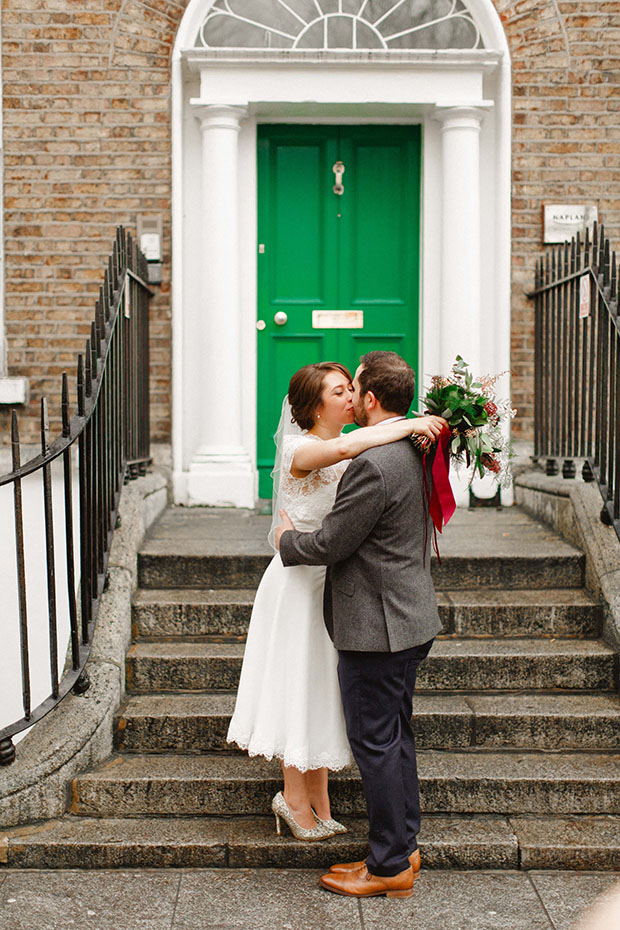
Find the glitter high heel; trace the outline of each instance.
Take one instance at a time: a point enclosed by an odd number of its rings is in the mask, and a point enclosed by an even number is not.
[[[281,834],[281,819],[285,821],[291,832],[295,838],[303,841],[312,842],[320,841],[328,838],[334,835],[333,831],[328,830],[322,822],[317,823],[313,828],[303,828],[297,823],[284,798],[282,792],[278,792],[273,799],[272,804],[272,810],[276,819],[276,832],[279,837]]]
[[[325,820],[320,819],[314,810],[313,811],[314,815],[318,823],[322,823],[330,832],[333,835],[348,833],[348,828],[336,820],[332,818]]]

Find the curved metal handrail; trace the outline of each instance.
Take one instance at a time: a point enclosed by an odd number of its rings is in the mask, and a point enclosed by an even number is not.
[[[151,293],[146,282],[146,261],[129,234],[120,226],[105,274],[84,354],[77,356],[77,412],[69,416],[69,381],[63,372],[61,398],[62,434],[50,444],[47,398],[41,400],[41,452],[22,466],[16,410],[12,410],[12,471],[0,477],[0,487],[13,484],[23,717],[0,729],[0,764],[9,764],[16,758],[12,737],[41,719],[71,691],[83,693],[90,685],[84,667],[89,656],[100,599],[104,587],[108,560],[122,486],[126,478],[143,474],[149,460],[148,395],[149,356],[148,303]],[[22,479],[40,472],[43,483],[51,693],[33,709],[31,705],[32,686],[29,653],[29,631],[26,577],[26,547],[22,502]],[[60,677],[58,667],[57,581],[51,468],[54,461],[63,459],[64,545],[70,637],[70,661]],[[79,494],[80,566],[79,607],[75,571],[72,455],[76,442],[79,450]]]

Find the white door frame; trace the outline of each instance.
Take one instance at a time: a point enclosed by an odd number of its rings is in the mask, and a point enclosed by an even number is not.
[[[423,129],[421,240],[421,379],[450,368],[456,348],[478,369],[493,373],[510,368],[510,69],[505,36],[489,1],[467,4],[480,7],[478,21],[488,51],[322,52],[227,51],[189,48],[210,3],[192,0],[181,24],[173,55],[172,106],[173,238],[172,298],[173,470],[176,503],[252,506],[256,495],[256,125],[261,122],[421,122]],[[209,264],[201,246],[214,231],[204,225],[220,211],[220,230],[227,222],[226,203],[205,210],[194,178],[212,177],[214,170],[226,190],[236,185],[233,199],[238,247],[232,264],[218,282],[206,281],[207,293],[216,293],[235,274],[239,351],[223,397],[194,350],[205,336],[204,290],[196,283],[200,268]],[[226,405],[236,384],[238,431],[224,437],[226,423],[211,426],[199,415],[205,404]],[[232,136],[238,140],[234,180],[226,175]],[[224,383],[232,365],[218,352],[213,362],[224,366],[217,383]],[[204,133],[206,117],[217,132]]]

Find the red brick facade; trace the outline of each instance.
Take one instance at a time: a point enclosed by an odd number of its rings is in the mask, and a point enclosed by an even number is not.
[[[137,213],[156,213],[164,216],[164,280],[152,306],[152,439],[170,439],[170,250],[171,171],[170,166],[170,59],[176,32],[187,3],[181,0],[2,0],[6,318],[9,375],[30,378],[30,407],[21,417],[23,439],[37,438],[37,403],[43,392],[56,399],[60,371],[73,368],[85,334],[116,224],[134,228]],[[496,1],[511,50],[513,70],[513,122],[512,345],[513,403],[519,408],[514,434],[527,439],[532,433],[533,311],[522,291],[532,283],[534,258],[541,249],[541,205],[545,200],[595,203],[614,245],[620,233],[620,195],[615,191],[620,141],[620,2]],[[0,413],[0,443],[8,440],[6,409]]]

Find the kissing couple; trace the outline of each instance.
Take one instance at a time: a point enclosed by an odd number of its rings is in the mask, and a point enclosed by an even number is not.
[[[277,451],[274,473],[274,508],[270,540],[276,552],[259,585],[251,617],[236,704],[227,739],[254,755],[281,759],[285,787],[272,800],[278,836],[282,819],[299,841],[321,841],[348,830],[331,815],[327,773],[357,762],[368,809],[370,851],[365,861],[332,865],[320,885],[341,895],[408,897],[421,867],[417,839],[421,824],[415,746],[410,720],[417,669],[441,628],[430,571],[429,518],[430,467],[411,438],[415,435],[434,441],[447,424],[440,416],[406,417],[414,396],[415,372],[394,352],[376,351],[363,355],[353,380],[345,366],[331,361],[306,365],[292,376],[276,437]],[[344,425],[356,422],[362,429],[343,435]]]

